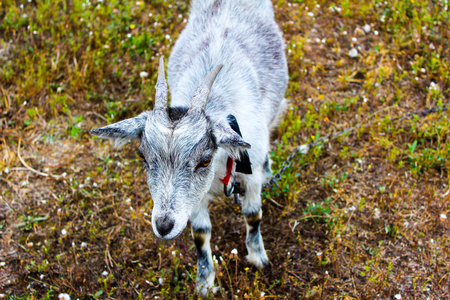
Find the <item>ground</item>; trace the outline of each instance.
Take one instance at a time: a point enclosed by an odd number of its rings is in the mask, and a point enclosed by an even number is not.
[[[257,270],[245,263],[245,225],[238,205],[225,198],[210,206],[213,225],[212,246],[216,262],[218,291],[214,298],[355,299],[450,299],[449,165],[450,161],[449,114],[446,110],[450,95],[449,1],[394,0],[280,1],[274,2],[277,21],[285,37],[290,79],[286,94],[290,108],[279,129],[272,148],[273,170],[278,170],[284,161],[300,144],[317,143],[307,154],[297,154],[276,187],[264,190],[262,233],[271,264],[267,269]],[[153,235],[150,220],[152,203],[142,167],[136,155],[136,143],[130,143],[118,150],[88,134],[91,128],[133,116],[153,106],[158,56],[167,57],[187,18],[189,3],[172,0],[135,1],[3,0],[0,4],[0,246],[0,299],[53,299],[63,292],[75,299],[172,299],[195,298],[196,255],[188,229],[175,241],[163,241]],[[330,138],[334,134],[347,129],[344,134]]]

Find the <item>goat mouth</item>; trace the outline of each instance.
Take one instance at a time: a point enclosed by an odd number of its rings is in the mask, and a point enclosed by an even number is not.
[[[159,238],[165,240],[171,240],[175,239],[181,235],[186,227],[186,225],[182,228],[177,230],[175,229],[170,232],[166,233],[167,234],[161,235],[161,234],[157,229],[153,229],[155,235]],[[176,232],[176,234],[174,235],[172,234]]]
[[[180,236],[181,234],[184,230],[183,230],[176,235],[172,237],[160,236],[157,235],[158,238],[165,240],[173,240]]]

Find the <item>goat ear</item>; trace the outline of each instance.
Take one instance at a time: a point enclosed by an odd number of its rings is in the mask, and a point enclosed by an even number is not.
[[[245,150],[251,148],[250,144],[244,141],[242,137],[232,129],[228,123],[217,123],[213,125],[212,133],[215,139],[218,146],[226,149],[234,158],[239,158],[240,152]]]
[[[117,148],[121,146],[131,139],[140,139],[145,126],[145,123],[149,112],[145,112],[133,118],[128,119],[100,128],[91,129],[90,133],[99,137],[102,138],[115,140],[115,147]]]

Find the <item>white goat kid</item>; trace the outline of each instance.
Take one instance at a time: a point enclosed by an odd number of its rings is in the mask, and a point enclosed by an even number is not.
[[[213,287],[215,275],[210,246],[211,226],[207,204],[214,198],[223,194],[223,185],[230,172],[235,179],[241,183],[245,193],[241,203],[247,229],[246,245],[248,252],[247,260],[260,269],[269,263],[260,232],[261,208],[261,186],[271,173],[268,156],[270,130],[277,125],[285,107],[284,93],[288,79],[283,39],[275,21],[271,0],[193,0],[188,24],[180,36],[171,54],[168,69],[168,79],[171,90],[171,106],[167,105],[167,86],[164,73],[163,58],[160,62],[154,109],[129,119],[98,129],[92,129],[91,133],[102,138],[115,139],[118,146],[131,139],[140,139],[139,153],[144,160],[148,183],[153,200],[152,223],[153,231],[159,238],[172,239],[181,234],[189,219],[198,257],[198,288],[204,294]],[[226,169],[232,158],[237,161],[246,154],[251,160],[251,172],[236,173],[236,166]],[[235,116],[240,126],[242,137],[230,125],[230,115]]]

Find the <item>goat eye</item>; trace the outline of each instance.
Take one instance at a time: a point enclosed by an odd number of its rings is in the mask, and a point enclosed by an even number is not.
[[[197,165],[196,169],[200,168],[204,168],[210,165],[211,161],[211,159],[207,158],[209,159],[204,159]]]
[[[143,152],[138,151],[137,154],[138,157],[141,161],[146,162],[145,156],[141,153]]]

